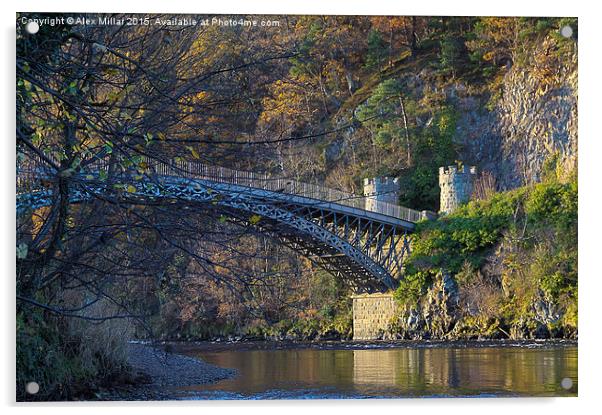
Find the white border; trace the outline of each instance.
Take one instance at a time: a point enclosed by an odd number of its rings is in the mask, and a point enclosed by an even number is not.
[[[2,74],[3,96],[0,101],[2,107],[1,174],[2,213],[4,233],[1,252],[5,272],[2,276],[3,311],[2,316],[2,371],[0,387],[1,401],[10,413],[21,411],[52,414],[75,413],[124,413],[143,410],[149,414],[165,414],[167,410],[182,413],[269,413],[288,414],[324,411],[350,414],[380,411],[461,414],[475,413],[504,414],[519,412],[560,414],[590,412],[600,401],[601,337],[600,308],[602,292],[600,271],[596,259],[600,257],[601,237],[599,216],[601,163],[600,113],[602,94],[599,86],[601,65],[599,43],[602,18],[591,2],[563,1],[544,1],[506,0],[493,2],[436,0],[424,1],[345,0],[290,2],[271,0],[222,0],[214,2],[139,0],[105,0],[97,2],[73,1],[25,0],[12,7],[2,4],[3,55]],[[433,15],[573,16],[579,16],[579,153],[580,217],[579,254],[580,258],[579,321],[579,398],[463,399],[435,399],[360,401],[193,402],[108,403],[78,404],[14,405],[14,257],[14,133],[15,15],[16,11],[160,12],[216,14],[272,14]]]

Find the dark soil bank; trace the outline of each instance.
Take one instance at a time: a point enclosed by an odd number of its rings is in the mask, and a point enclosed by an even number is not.
[[[507,347],[534,348],[548,348],[577,346],[577,340],[557,339],[537,339],[533,340],[452,340],[379,340],[357,341],[208,341],[186,342],[172,342],[165,345],[177,353],[190,354],[200,350],[215,352],[235,350],[239,351],[252,350],[278,350],[301,349],[342,350],[386,349],[403,348],[421,349],[426,348],[484,348]]]
[[[210,383],[229,378],[235,375],[235,371],[231,369],[221,368],[198,359],[170,352],[147,344],[133,343],[128,345],[129,349],[128,363],[132,368],[134,376],[133,381],[104,391],[99,391],[95,395],[98,400],[154,400],[173,399],[173,388]]]

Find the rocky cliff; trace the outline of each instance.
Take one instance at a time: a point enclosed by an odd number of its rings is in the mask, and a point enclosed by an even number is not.
[[[455,141],[461,145],[461,157],[464,161],[477,164],[481,170],[487,170],[494,174],[501,189],[513,188],[521,185],[539,181],[544,161],[550,157],[558,155],[559,169],[565,173],[573,171],[577,165],[577,101],[578,93],[576,55],[567,62],[555,62],[555,66],[534,57],[531,65],[514,65],[503,74],[497,91],[479,96],[461,94],[463,85],[455,85],[450,94],[456,96],[459,119]],[[534,56],[546,56],[546,49],[550,46],[545,42],[535,50]]]

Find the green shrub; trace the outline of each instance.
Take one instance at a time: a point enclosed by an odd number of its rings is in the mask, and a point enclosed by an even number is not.
[[[504,328],[513,329],[513,336],[538,336],[542,333],[533,305],[542,299],[556,306],[563,313],[561,321],[547,328],[551,336],[561,332],[576,333],[577,318],[577,182],[573,180],[567,183],[548,181],[532,186],[494,194],[489,200],[471,201],[454,212],[435,221],[420,222],[412,239],[412,251],[405,265],[405,274],[394,296],[401,304],[417,304],[432,284],[433,277],[442,268],[454,274],[461,290],[494,290],[492,297],[501,303],[487,317],[499,320],[500,334]],[[482,275],[482,286],[471,287],[475,275]],[[482,269],[492,261],[498,264],[495,271]],[[476,335],[471,330],[458,328],[466,336]],[[491,334],[498,329],[487,324],[486,332]],[[495,275],[486,272],[500,273]]]
[[[416,304],[432,281],[433,276],[430,271],[419,271],[407,275],[400,283],[400,285],[394,293],[394,297],[401,305],[409,305]]]

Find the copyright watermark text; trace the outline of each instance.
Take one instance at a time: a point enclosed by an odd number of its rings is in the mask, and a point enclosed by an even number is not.
[[[80,16],[56,16],[40,18],[31,18],[24,16],[19,18],[19,22],[24,25],[33,22],[40,26],[38,27],[64,25],[103,26],[205,26],[228,27],[259,28],[280,27],[281,22],[277,19],[268,19],[253,17],[235,17],[219,16],[207,17],[179,16],[156,16],[154,17],[143,15],[117,16],[95,16],[87,14]]]

